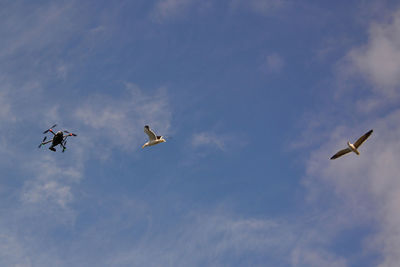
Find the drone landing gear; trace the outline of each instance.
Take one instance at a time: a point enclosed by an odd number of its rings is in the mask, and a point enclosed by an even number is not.
[[[56,149],[53,147],[49,147],[49,149],[55,152],[56,152]]]

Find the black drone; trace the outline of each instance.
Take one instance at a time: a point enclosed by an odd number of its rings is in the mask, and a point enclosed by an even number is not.
[[[53,134],[54,135],[52,139],[46,142],[47,137],[46,135],[39,146],[39,148],[42,146],[51,142],[51,147],[50,145],[49,149],[55,152],[56,151],[55,146],[59,145],[63,148],[62,152],[64,152],[66,148],[66,143],[67,143],[66,139],[70,136],[78,136],[75,134],[65,130],[63,131],[54,132],[52,128],[56,127],[57,126],[56,124],[54,125],[45,131],[44,130],[43,134],[47,134],[49,132]],[[63,134],[65,133],[66,135]]]

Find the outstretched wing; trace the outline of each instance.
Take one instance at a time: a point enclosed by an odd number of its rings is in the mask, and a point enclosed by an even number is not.
[[[372,134],[373,130],[371,130],[369,131],[358,139],[354,144],[354,145],[357,149],[360,145],[361,146],[362,143]]]
[[[144,132],[148,135],[149,139],[149,141],[152,141],[157,140],[157,137],[155,133],[150,129],[148,125],[145,125],[144,128]]]
[[[341,157],[341,156],[346,154],[352,151],[351,150],[350,148],[349,148],[347,148],[339,151],[334,155],[330,158],[331,160]]]

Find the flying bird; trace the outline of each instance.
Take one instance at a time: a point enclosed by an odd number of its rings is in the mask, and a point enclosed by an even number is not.
[[[163,136],[158,136],[152,131],[148,125],[145,125],[144,128],[144,132],[148,135],[149,139],[149,141],[145,143],[142,147],[143,148],[147,146],[152,146],[161,143],[166,142],[166,141]]]
[[[349,142],[347,142],[348,147],[339,151],[334,155],[331,158],[331,160],[338,158],[350,152],[353,152],[357,154],[358,155],[360,154],[358,150],[358,149],[365,140],[372,134],[373,130],[370,130],[362,136],[353,144],[352,144]]]

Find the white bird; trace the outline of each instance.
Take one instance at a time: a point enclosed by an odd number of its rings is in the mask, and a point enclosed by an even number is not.
[[[145,143],[142,147],[143,148],[147,146],[152,146],[166,141],[163,136],[158,136],[152,131],[148,125],[145,125],[144,128],[144,132],[148,135],[149,139],[149,141]]]
[[[347,142],[348,147],[344,149],[339,151],[334,155],[331,158],[331,160],[338,158],[350,152],[353,152],[357,154],[358,155],[360,154],[358,150],[357,150],[366,139],[372,134],[373,130],[370,130],[362,136],[353,144],[352,144],[349,142]]]

